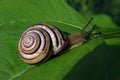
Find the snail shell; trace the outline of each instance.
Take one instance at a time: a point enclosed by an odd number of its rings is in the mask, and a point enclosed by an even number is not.
[[[19,43],[18,48],[21,59],[27,63],[32,64],[40,62],[45,60],[52,55],[56,55],[57,54],[67,45],[68,41],[67,37],[58,29],[57,28],[47,24],[38,24],[40,25],[35,25],[27,29],[22,35],[19,41]]]

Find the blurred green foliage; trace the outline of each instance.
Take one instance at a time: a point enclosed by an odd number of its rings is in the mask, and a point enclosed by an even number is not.
[[[94,15],[99,14],[105,14],[109,16],[110,16],[110,17],[113,21],[114,22],[119,26],[120,26],[120,0],[67,0],[67,2],[81,14],[83,15],[86,14],[86,15],[90,14]]]

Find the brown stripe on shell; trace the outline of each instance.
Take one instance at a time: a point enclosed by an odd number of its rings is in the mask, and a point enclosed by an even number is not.
[[[37,51],[38,48],[40,43],[40,39],[39,36],[36,33],[33,33],[35,35],[36,41],[35,41],[35,39],[33,39],[33,42],[31,46],[28,46],[28,47],[24,46],[25,48],[28,48],[31,47],[32,45],[35,44],[35,46],[32,49],[29,50],[26,50],[26,49],[22,48],[22,41],[21,42],[20,44],[21,44],[20,47],[21,47],[21,50],[23,53],[27,53],[27,54],[33,54],[35,51]],[[24,36],[29,34],[26,34],[22,36]],[[24,37],[22,37],[22,40],[25,40],[23,39]],[[37,43],[34,43],[34,42],[37,42]],[[34,38],[34,37],[33,37]]]
[[[48,35],[45,31],[40,29],[41,33],[43,33],[46,41],[44,49],[42,52],[39,52],[39,56],[35,57],[31,59],[28,59],[24,58],[21,54],[22,60],[23,60],[28,63],[31,64],[33,64],[41,61],[45,58],[47,57],[45,56],[50,56],[51,54],[51,52],[49,52],[50,48],[50,40]],[[37,51],[36,50],[36,52],[37,52]],[[29,55],[30,55],[30,54],[29,53]]]
[[[64,39],[64,35],[61,33],[60,32],[57,28],[54,28],[54,31],[57,36],[58,44],[58,49],[54,52],[54,56],[55,55],[61,51],[66,45],[65,46],[66,40]]]
[[[68,40],[67,42],[67,37],[57,28],[50,25],[44,24],[40,24],[47,27],[51,30],[52,30],[56,37],[56,39],[57,43],[56,41],[57,47],[58,49],[54,51],[54,55],[55,55],[61,51],[67,44]]]
[[[54,31],[55,27],[52,26],[47,24],[41,24],[41,26],[44,26],[48,28],[52,31],[55,36],[56,42],[57,47],[58,46],[58,42],[59,43],[56,35]],[[51,40],[52,40],[51,36],[47,30],[46,30],[50,36]]]

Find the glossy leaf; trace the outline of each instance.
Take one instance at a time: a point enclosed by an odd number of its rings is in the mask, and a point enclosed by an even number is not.
[[[0,37],[3,39],[0,39],[0,44],[1,42],[0,49],[0,75],[0,80],[11,80],[15,78],[17,76],[19,76],[25,72],[32,67],[34,66],[30,65],[29,65],[23,62],[19,57],[17,49],[17,45],[21,34],[25,29],[34,24],[43,23],[47,23],[52,24],[69,33],[75,33],[79,31],[85,25],[86,21],[77,13],[64,2],[66,1],[60,0],[16,0],[0,0]],[[37,76],[36,73],[35,75]]]
[[[25,80],[27,79],[32,80],[33,78],[34,75],[34,80],[51,80],[55,79],[59,80],[63,80],[64,78],[68,73],[69,76],[69,73],[76,63],[86,55],[90,52],[91,52],[95,49],[94,48],[102,44],[102,40],[101,38],[97,38],[93,40],[92,40],[86,44],[83,45],[78,47],[66,52],[66,53],[53,59],[52,59],[45,63],[39,66],[36,66],[22,74],[21,76],[17,76],[14,80],[22,80],[20,79]],[[36,74],[33,74],[34,73]]]
[[[58,27],[59,28],[65,32],[72,34],[80,31],[84,26],[87,23],[85,19],[83,18],[75,11],[63,0],[0,0],[0,38],[1,36],[0,43],[0,80],[41,80],[39,79],[46,80],[52,80],[56,79],[60,80],[64,79],[67,74],[69,74],[69,73],[75,64],[90,52],[92,51],[103,42],[103,39],[99,38],[94,38],[96,39],[91,40],[83,45],[75,48],[71,50],[66,52],[62,55],[52,59],[45,63],[41,65],[29,65],[23,62],[20,58],[18,54],[17,47],[19,39],[20,36],[23,31],[29,27],[34,24],[43,23],[48,23]]]

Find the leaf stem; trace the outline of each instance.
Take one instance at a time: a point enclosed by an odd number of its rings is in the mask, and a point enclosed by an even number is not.
[[[103,35],[105,39],[116,38],[120,38],[120,32],[117,32],[115,33],[103,34]]]

